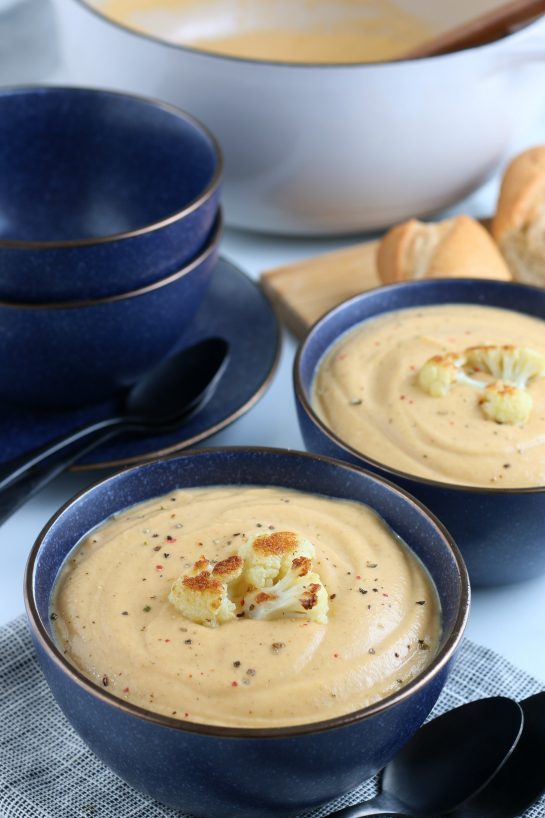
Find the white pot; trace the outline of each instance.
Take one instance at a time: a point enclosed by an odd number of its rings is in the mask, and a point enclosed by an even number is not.
[[[219,56],[156,40],[113,23],[80,0],[55,0],[66,60],[74,83],[126,90],[167,100],[194,114],[218,135],[225,155],[224,204],[229,225],[282,234],[341,234],[385,227],[411,216],[429,214],[454,202],[481,184],[506,154],[517,133],[539,108],[533,100],[541,98],[545,73],[545,17],[510,36],[486,46],[427,60],[339,66],[268,63]]]

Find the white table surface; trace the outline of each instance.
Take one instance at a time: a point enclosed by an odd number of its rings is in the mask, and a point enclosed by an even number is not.
[[[545,684],[545,576],[528,582],[500,588],[474,590],[468,636],[498,652]],[[36,496],[0,527],[0,551],[2,558],[0,577],[0,625],[23,612],[22,583],[26,559],[32,543],[44,524],[62,503],[86,485],[103,476],[107,472],[87,472],[62,476]],[[303,448],[297,422],[291,384],[291,368],[296,342],[286,334],[280,365],[270,389],[255,408],[228,428],[207,440],[203,445],[261,445]],[[254,278],[264,269],[346,245],[350,240],[303,240],[265,237],[227,230],[222,243],[222,253]],[[0,84],[11,84],[22,81],[70,83],[70,77],[55,55],[40,53],[27,49],[18,50],[0,63]],[[498,184],[496,176],[483,188],[455,209],[479,216],[492,213]],[[545,141],[545,110],[532,131],[525,134],[517,148]],[[34,11],[44,0],[34,0]],[[10,24],[15,32],[16,17]],[[31,48],[37,49],[37,38]],[[512,543],[515,554],[518,544]],[[29,18],[26,14],[25,31]]]

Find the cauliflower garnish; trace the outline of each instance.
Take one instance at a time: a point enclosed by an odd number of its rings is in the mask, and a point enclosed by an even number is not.
[[[318,574],[312,570],[312,559],[316,556],[313,544],[296,533],[289,531],[257,533],[241,545],[238,553],[214,564],[204,556],[199,558],[189,573],[178,578],[172,586],[168,599],[184,617],[196,623],[215,627],[236,617],[258,619],[303,618],[325,624],[328,620],[328,594]]]
[[[529,418],[534,403],[526,390],[529,384],[538,379],[545,377],[545,357],[531,348],[508,345],[481,345],[467,348],[463,353],[452,353],[434,356],[427,361],[420,370],[417,378],[419,386],[434,398],[447,395],[453,383],[466,383],[482,393],[479,403],[486,417],[499,423],[512,424],[524,424]],[[495,379],[493,383],[472,378],[466,371],[480,372]]]
[[[524,389],[498,381],[487,386],[479,402],[482,410],[489,419],[501,424],[523,424],[528,420],[531,413],[533,403],[531,395]]]
[[[481,370],[493,376],[495,380],[512,385],[520,389],[526,388],[532,381],[545,376],[545,358],[535,350],[525,347],[517,347],[512,345],[496,346],[489,345],[472,347],[466,349],[466,357],[467,365],[476,370]]]
[[[417,378],[419,386],[433,397],[442,397],[448,394],[451,386],[456,383],[465,383],[476,388],[484,387],[480,382],[469,377],[463,368],[466,363],[465,354],[453,353],[442,355],[436,355],[427,360],[419,371]]]
[[[245,599],[245,608],[246,614],[249,618],[261,620],[271,620],[283,618],[302,618],[324,624],[328,623],[328,594],[320,579],[319,575],[311,570],[312,562],[310,558],[303,556],[293,559],[289,568],[282,578],[264,590],[258,589],[247,595]]]
[[[236,606],[229,596],[229,585],[241,576],[243,568],[243,559],[237,555],[233,555],[222,561],[213,564],[203,556],[198,559],[189,574],[180,576],[174,583],[168,597],[170,603],[185,617],[191,621],[211,627],[215,627],[222,623],[234,619],[236,615]]]
[[[256,533],[251,536],[239,547],[238,554],[244,561],[244,578],[250,590],[266,588],[272,586],[274,582],[286,575],[291,568],[293,560],[298,557],[307,557],[311,559],[315,558],[315,550],[313,544],[296,533],[289,531],[274,531],[265,533]]]

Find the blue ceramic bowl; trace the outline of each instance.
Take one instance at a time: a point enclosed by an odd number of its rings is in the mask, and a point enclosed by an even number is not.
[[[361,470],[333,460],[285,450],[232,448],[201,450],[124,471],[90,488],[65,505],[43,530],[30,555],[25,579],[27,612],[36,649],[45,676],[63,712],[92,750],[114,771],[140,791],[160,801],[202,818],[279,818],[318,805],[344,793],[381,768],[416,731],[431,710],[445,682],[467,620],[469,601],[469,584],[464,564],[450,536],[422,505],[392,485]],[[437,587],[443,610],[443,631],[440,650],[428,668],[398,692],[372,706],[331,720],[283,728],[239,729],[182,722],[152,713],[116,698],[84,677],[66,659],[53,642],[48,614],[50,598],[57,574],[66,556],[83,535],[119,510],[178,488],[217,485],[275,485],[368,503],[403,537],[426,565]]]
[[[315,324],[299,350],[294,366],[294,383],[299,421],[306,447],[311,451],[338,457],[369,469],[394,481],[418,498],[442,521],[458,543],[474,585],[491,586],[510,583],[534,577],[545,572],[545,546],[543,540],[543,519],[545,512],[545,487],[516,489],[478,488],[435,481],[407,474],[370,458],[352,448],[326,427],[313,410],[311,404],[311,388],[318,364],[325,353],[344,333],[366,319],[398,309],[445,303],[481,304],[514,310],[545,319],[545,290],[517,284],[487,280],[461,279],[411,282],[376,289],[355,297],[335,308]]]
[[[212,228],[218,206],[222,161],[217,141],[203,126],[186,113],[164,103],[114,92],[71,88],[43,87],[0,90],[0,299],[31,303],[42,303],[104,297],[144,287],[180,269],[201,251]]]
[[[92,403],[114,396],[117,391],[125,389],[153,366],[183,343],[183,337],[207,289],[217,256],[221,229],[221,215],[217,216],[215,227],[207,244],[195,260],[161,281],[123,295],[89,301],[36,305],[0,302],[0,398],[13,404],[51,408],[64,408]]]

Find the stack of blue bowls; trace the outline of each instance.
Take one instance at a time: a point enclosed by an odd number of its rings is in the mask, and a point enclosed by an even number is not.
[[[215,138],[191,116],[167,104],[114,92],[72,88],[42,87],[0,91],[0,399],[4,402],[52,408],[76,406],[101,401],[126,388],[167,355],[183,345],[183,337],[207,289],[217,257],[221,228],[219,201],[222,166],[221,154]]]

